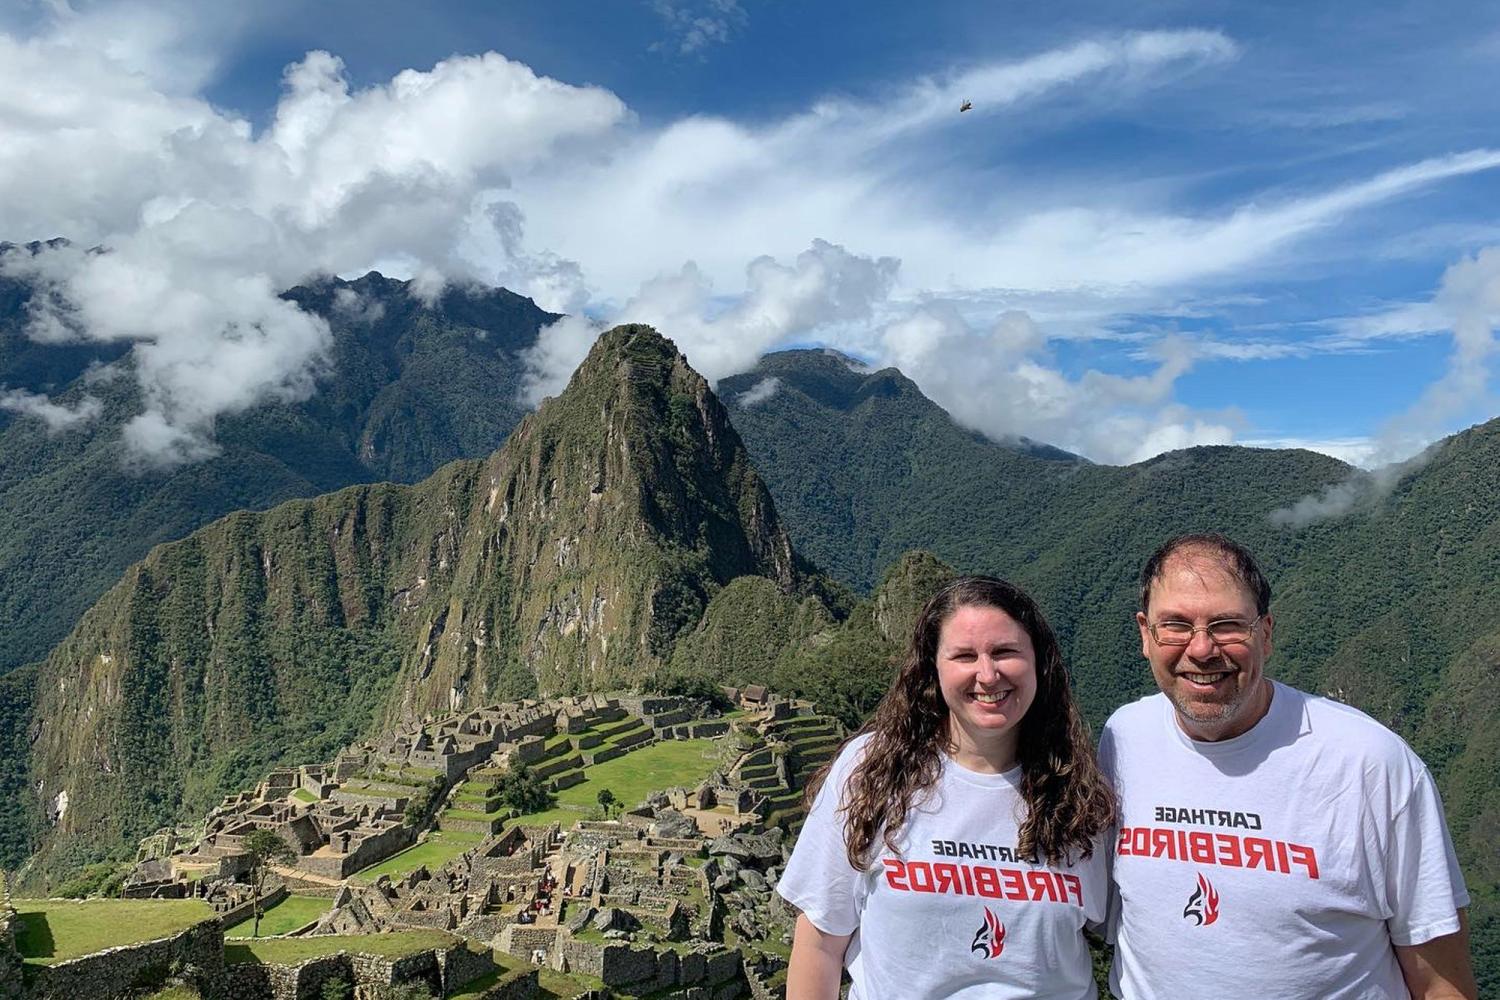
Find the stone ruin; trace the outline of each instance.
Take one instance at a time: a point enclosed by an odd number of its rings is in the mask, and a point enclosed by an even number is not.
[[[791,846],[782,829],[800,823],[801,784],[835,751],[843,731],[808,704],[753,688],[729,693],[740,717],[728,720],[695,699],[633,695],[526,700],[429,718],[345,748],[331,762],[274,770],[254,790],[227,796],[196,828],[165,830],[145,840],[125,894],[137,896],[202,896],[224,911],[245,905],[246,839],[254,830],[271,830],[291,847],[296,862],[280,869],[274,883],[333,895],[333,907],[308,934],[359,934],[420,927],[448,931],[563,972],[583,972],[635,992],[687,991],[719,996],[736,980],[760,988],[774,977],[790,937],[792,915],[773,892]],[[416,843],[438,802],[462,780],[495,774],[520,761],[557,789],[582,778],[582,769],[662,739],[725,739],[721,767],[695,787],[659,790],[613,819],[576,821],[571,827],[481,824],[482,841],[434,871],[424,868],[366,883],[348,878]],[[613,725],[620,733],[607,742],[598,733]],[[740,947],[725,946],[726,932]]]

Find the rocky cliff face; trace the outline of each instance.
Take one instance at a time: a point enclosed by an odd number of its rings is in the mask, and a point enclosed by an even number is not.
[[[789,594],[806,581],[768,494],[713,393],[669,342],[647,327],[620,327],[604,335],[563,394],[526,418],[503,448],[484,460],[454,462],[414,487],[378,483],[219,520],[181,541],[157,547],[110,590],[39,668],[30,749],[32,784],[49,824],[39,865],[101,853],[204,806],[277,759],[317,757],[383,717],[418,715],[534,693],[573,692],[639,683],[669,655],[679,635],[697,625],[711,596],[735,577],[757,574]]]

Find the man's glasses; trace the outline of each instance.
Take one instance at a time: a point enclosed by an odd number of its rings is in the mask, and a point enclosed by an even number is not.
[[[1247,621],[1239,619],[1223,619],[1211,622],[1203,626],[1195,626],[1185,621],[1165,620],[1149,625],[1148,630],[1158,644],[1170,646],[1184,646],[1190,644],[1195,634],[1201,631],[1206,633],[1216,643],[1222,645],[1243,643],[1249,640],[1255,627],[1263,616]]]

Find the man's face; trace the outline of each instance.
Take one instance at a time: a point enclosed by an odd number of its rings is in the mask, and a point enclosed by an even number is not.
[[[1149,660],[1157,685],[1175,706],[1180,726],[1193,739],[1216,741],[1239,735],[1251,729],[1269,709],[1271,690],[1262,668],[1272,649],[1272,619],[1264,615],[1246,642],[1223,644],[1215,642],[1206,631],[1195,632],[1187,645],[1162,645],[1152,637],[1149,625],[1174,619],[1199,627],[1229,618],[1249,622],[1258,615],[1253,595],[1215,553],[1187,550],[1170,556],[1159,579],[1151,587],[1147,614],[1137,614],[1144,656]]]

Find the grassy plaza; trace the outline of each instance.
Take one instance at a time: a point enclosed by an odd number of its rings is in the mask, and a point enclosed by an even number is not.
[[[108,948],[168,937],[215,915],[211,906],[200,900],[127,900],[123,899],[41,900],[15,899],[13,905],[19,915],[17,947],[25,962],[52,964]]]

